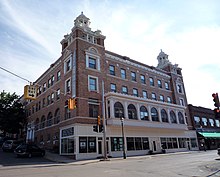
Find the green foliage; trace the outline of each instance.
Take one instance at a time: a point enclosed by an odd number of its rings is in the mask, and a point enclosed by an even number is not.
[[[22,105],[19,101],[19,96],[14,93],[12,94],[8,93],[3,91],[3,92],[0,93],[0,130],[4,132],[5,133],[18,133],[20,129],[22,129],[25,123],[26,118],[25,117],[24,110]]]

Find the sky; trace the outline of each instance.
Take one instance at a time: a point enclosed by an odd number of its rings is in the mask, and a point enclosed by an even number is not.
[[[125,56],[151,66],[157,66],[157,57],[161,49],[169,56],[169,61],[173,64],[178,64],[182,71],[188,104],[214,109],[214,105],[212,93],[220,93],[220,56],[220,15],[219,10],[220,4],[220,0],[110,0],[15,0],[0,0],[0,67],[8,70],[24,78],[29,81],[33,82],[55,61],[61,56],[61,46],[60,42],[65,34],[70,33],[74,24],[74,20],[83,12],[91,21],[90,26],[94,32],[98,29],[106,36],[105,43],[105,49],[112,52]],[[15,93],[21,96],[25,85],[29,84],[28,82],[12,75],[0,68],[0,91]]]

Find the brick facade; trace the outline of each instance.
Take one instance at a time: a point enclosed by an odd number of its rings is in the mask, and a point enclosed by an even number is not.
[[[79,134],[86,136],[97,136],[92,132],[92,128],[96,123],[98,118],[90,115],[102,115],[102,80],[105,85],[104,90],[108,137],[109,141],[109,149],[112,148],[111,144],[113,140],[113,136],[120,137],[120,120],[115,117],[115,106],[118,101],[123,105],[125,124],[129,136],[133,136],[131,132],[137,129],[144,129],[134,136],[148,136],[148,130],[152,128],[151,132],[166,132],[159,135],[152,135],[157,137],[152,140],[153,146],[149,139],[149,147],[154,146],[156,151],[160,150],[161,137],[174,137],[176,133],[181,137],[185,137],[188,142],[190,138],[195,138],[187,106],[187,101],[181,69],[176,65],[171,64],[168,59],[168,55],[161,51],[158,57],[158,67],[149,66],[124,56],[105,50],[104,43],[105,38],[99,30],[93,32],[89,27],[89,19],[82,14],[76,18],[74,26],[70,34],[64,36],[64,39],[61,41],[62,49],[61,57],[51,65],[49,69],[37,79],[35,83],[38,87],[38,95],[36,100],[29,102],[26,107],[29,126],[29,132],[27,138],[39,144],[43,144],[47,148],[52,149],[55,145],[62,149],[62,128],[74,126],[74,155],[80,158],[85,158],[80,153],[79,143],[82,138]],[[77,98],[77,108],[70,111],[67,109],[66,102],[71,97]],[[149,121],[142,121],[140,108],[147,108],[143,114],[148,117]],[[99,140],[103,136],[99,134],[96,141],[96,150],[99,146]],[[154,121],[154,113],[152,113],[153,108],[156,109],[158,120]],[[122,79],[121,72],[122,68],[126,73],[126,77]],[[164,116],[161,110],[165,111],[167,122],[163,122]],[[127,94],[122,93],[122,86],[127,88]],[[136,76],[136,80],[132,81],[132,71]],[[154,86],[150,86],[150,77],[154,82]],[[143,91],[147,91],[147,98],[144,98]],[[174,124],[172,119],[171,112],[174,113]],[[111,83],[112,87],[116,86],[116,90],[111,90]],[[46,82],[46,89],[44,92],[43,87]],[[60,90],[59,98],[57,96],[58,90]],[[114,70],[110,71],[110,66],[114,68]],[[56,75],[60,71],[60,78]],[[45,106],[42,105],[45,98]],[[156,98],[151,97],[155,94]],[[130,110],[129,106],[134,108]]]

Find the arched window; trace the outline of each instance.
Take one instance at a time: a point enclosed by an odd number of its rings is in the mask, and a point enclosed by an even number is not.
[[[52,124],[52,114],[53,113],[49,112],[47,118],[47,126],[51,126]]]
[[[163,108],[161,111],[161,116],[162,122],[168,122],[168,117],[167,113]]]
[[[128,105],[128,118],[131,119],[137,119],[137,112],[135,106],[133,104],[129,104],[131,105]]]
[[[54,124],[56,124],[60,122],[60,109],[58,109],[60,108],[56,109],[54,117]]]
[[[40,128],[45,128],[45,123],[46,119],[44,115],[41,117],[41,124]]]
[[[35,130],[38,130],[39,128],[39,118],[37,118],[35,122]]]
[[[141,120],[149,120],[149,117],[148,112],[145,106],[141,106],[140,109],[140,116]]]
[[[116,102],[114,105],[114,110],[115,118],[120,118],[124,117],[124,110],[123,106],[120,102]]]
[[[152,121],[159,121],[159,118],[157,109],[153,107],[152,109],[151,107],[151,113]]]
[[[175,115],[174,111],[170,111],[170,115],[171,123],[177,123],[176,114]]]
[[[182,113],[180,112],[178,112],[178,119],[180,124],[185,124],[184,117]]]

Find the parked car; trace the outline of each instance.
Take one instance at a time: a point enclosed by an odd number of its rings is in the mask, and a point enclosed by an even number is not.
[[[217,148],[217,154],[220,155],[220,148]]]
[[[0,144],[1,148],[3,144],[6,140],[12,140],[12,138],[5,136],[7,137],[2,137],[1,135],[0,140]]]
[[[19,145],[24,141],[12,140],[7,140],[3,143],[2,148],[2,150],[5,151],[12,151],[12,153],[17,146],[18,148],[18,144]]]
[[[33,144],[22,144],[18,146],[14,151],[14,153],[18,156],[16,157],[26,156],[30,158],[30,157],[35,156],[39,156],[43,157],[45,154],[45,150],[38,147],[37,145]]]

